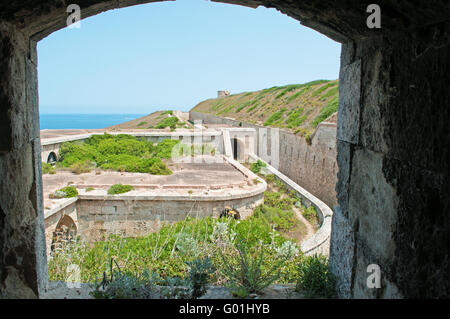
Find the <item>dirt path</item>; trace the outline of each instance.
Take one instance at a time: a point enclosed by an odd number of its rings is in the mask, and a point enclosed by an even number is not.
[[[307,232],[304,239],[302,240],[304,241],[308,239],[315,233],[315,229],[314,228],[311,224],[301,213],[297,207],[293,206],[293,210],[297,218],[306,226]]]

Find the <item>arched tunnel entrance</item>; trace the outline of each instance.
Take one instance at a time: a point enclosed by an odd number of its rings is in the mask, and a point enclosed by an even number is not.
[[[77,232],[77,227],[75,223],[71,217],[67,215],[63,215],[59,221],[52,236],[51,252],[57,251],[56,250],[60,249],[69,243],[74,242],[76,238]]]
[[[450,74],[450,4],[446,2],[416,2],[414,6],[394,0],[383,1],[381,29],[368,28],[366,7],[357,1],[328,1],[318,0],[298,1],[222,0],[251,7],[262,5],[273,7],[337,41],[342,43],[337,143],[339,168],[337,188],[339,206],[334,211],[330,255],[330,269],[337,276],[339,297],[380,298],[406,297],[415,298],[449,297],[450,241],[450,204],[449,127],[446,119],[450,118],[448,81]],[[0,296],[33,297],[45,289],[48,279],[45,249],[44,220],[42,205],[42,187],[39,174],[41,164],[38,131],[37,63],[36,42],[66,25],[68,15],[61,1],[44,0],[37,2],[5,2],[0,5],[0,99],[3,105],[0,109],[0,178],[5,186],[0,191],[0,231],[3,239],[0,256],[19,256],[0,259]],[[81,13],[83,19],[107,10],[151,1],[120,1],[91,0],[82,2]],[[376,264],[382,268],[381,287],[371,288],[367,286],[367,265]]]
[[[52,165],[56,163],[57,161],[57,154],[56,156],[55,152],[51,152],[48,156],[47,161],[48,164],[52,164]]]

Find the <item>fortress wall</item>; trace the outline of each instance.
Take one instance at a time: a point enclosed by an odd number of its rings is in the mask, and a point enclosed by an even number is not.
[[[315,209],[320,222],[320,227],[316,233],[305,241],[301,243],[301,250],[306,255],[312,255],[319,254],[328,256],[330,247],[331,222],[333,211],[319,199],[295,183],[289,178],[270,165],[267,165],[267,170],[281,180],[286,187],[296,193],[301,199],[303,204],[307,207],[312,205]],[[256,161],[260,159],[258,156],[253,155],[251,160]]]
[[[336,123],[320,123],[313,135],[311,135],[311,145],[309,145],[303,137],[294,135],[293,133],[286,131],[280,129],[278,146],[279,156],[279,166],[277,169],[320,199],[330,207],[334,207],[337,203],[335,187],[337,180],[337,166],[336,159],[337,155],[336,144]],[[204,124],[223,124],[238,127],[248,127],[258,129],[264,128],[267,129],[267,148],[270,156],[271,144],[271,129],[266,127],[238,121],[228,118],[222,118],[209,114],[190,111],[190,121],[202,120]],[[257,155],[266,160],[258,140],[261,137],[257,134],[257,144],[256,142]],[[269,160],[267,160],[271,165],[277,166]]]
[[[152,232],[158,231],[164,223],[172,223],[183,220],[187,215],[200,218],[208,216],[219,217],[224,206],[231,206],[236,208],[240,213],[242,218],[248,217],[255,207],[263,203],[264,192],[260,192],[252,196],[241,198],[231,198],[228,200],[218,200],[210,196],[210,200],[190,200],[184,199],[152,200],[136,198],[132,200],[125,198],[121,199],[120,196],[116,196],[117,199],[106,199],[102,200],[92,199],[85,197],[79,199],[77,204],[79,232],[83,239],[89,242],[100,240],[106,235],[115,234],[134,237],[146,235]]]

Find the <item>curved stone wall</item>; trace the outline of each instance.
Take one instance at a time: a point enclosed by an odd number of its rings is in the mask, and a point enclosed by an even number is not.
[[[304,204],[308,207],[313,204],[317,212],[321,225],[318,231],[311,237],[301,244],[301,250],[306,255],[315,255],[313,254],[329,255],[331,228],[331,224],[333,212],[330,207],[329,207],[319,199],[301,187],[269,164],[267,164],[267,169],[285,184],[289,188],[295,191],[299,196]],[[262,160],[257,156],[251,153],[250,157],[254,160]]]

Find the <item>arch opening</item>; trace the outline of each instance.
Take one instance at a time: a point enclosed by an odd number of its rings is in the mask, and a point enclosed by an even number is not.
[[[51,152],[48,156],[47,158],[47,162],[48,164],[52,164],[52,165],[56,164],[57,160],[58,159],[56,154],[55,152]]]
[[[74,221],[71,217],[67,215],[63,215],[59,221],[52,235],[52,240],[50,248],[51,250],[50,255],[61,249],[69,243],[73,243],[76,239],[77,233],[77,227]]]

